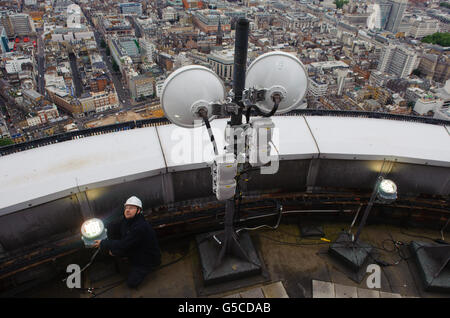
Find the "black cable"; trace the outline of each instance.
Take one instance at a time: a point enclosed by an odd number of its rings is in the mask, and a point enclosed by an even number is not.
[[[240,231],[245,230],[255,230],[263,227],[267,227],[273,230],[277,229],[279,225],[281,220],[283,207],[282,206],[278,201],[274,200],[272,201],[274,201],[276,205],[275,209],[279,212],[276,224],[274,226],[264,225],[257,226],[254,228],[243,228],[236,230],[237,235]]]
[[[90,292],[89,293],[93,294],[93,298],[102,294],[122,284],[122,283],[126,281],[124,279],[101,287],[97,287],[87,288],[83,290]],[[180,261],[184,258],[188,256],[195,248],[198,245],[194,245],[196,246],[190,248],[186,253],[177,259],[168,263],[162,265],[157,267],[152,271],[155,272],[163,268],[167,267],[176,263]],[[109,288],[98,293],[94,293],[95,288],[96,289],[102,289],[107,287],[109,287]],[[205,238],[197,244],[200,244],[210,238],[208,237],[206,238]]]
[[[270,117],[274,115],[278,109],[280,102],[274,102],[274,105],[272,109],[269,113],[266,113],[260,110],[260,108],[255,105],[252,105],[248,106],[246,113],[246,122],[249,123],[250,118],[252,109],[254,109],[255,110],[257,115],[259,115],[263,117]]]
[[[80,271],[80,274],[87,268],[92,264],[95,258],[99,252],[100,251],[100,247],[98,247],[91,257],[89,263],[83,267]],[[63,278],[62,282],[65,282],[68,278],[71,275],[67,276],[64,280]]]
[[[89,290],[88,292],[92,294],[93,296],[90,298],[94,298],[112,289],[117,287],[122,284],[126,280],[123,280],[116,282],[111,285],[113,286],[111,286],[105,290],[102,291],[98,293],[94,293],[94,289]],[[99,289],[98,287],[97,289]]]
[[[214,152],[217,157],[218,154],[217,145],[213,134],[211,128],[209,120],[206,114],[202,113],[201,114],[202,118],[205,124],[213,146]]]

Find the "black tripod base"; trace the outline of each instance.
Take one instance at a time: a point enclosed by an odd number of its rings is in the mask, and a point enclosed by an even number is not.
[[[334,243],[330,245],[329,249],[329,253],[341,261],[350,268],[353,272],[357,272],[361,270],[362,266],[367,263],[368,258],[373,249],[371,245],[361,241],[359,239],[357,243],[352,241],[351,234],[345,233],[341,233],[337,239]]]
[[[424,284],[425,290],[437,292],[450,292],[450,245],[441,245],[430,243],[413,241],[410,245],[410,249],[416,260],[416,263]]]
[[[222,240],[223,236],[223,230],[216,232],[198,235],[196,239],[199,252],[204,283],[205,285],[209,285],[226,282],[260,274],[262,267],[258,256],[250,237],[248,233],[244,232],[239,234],[239,249],[243,251],[247,257],[236,255],[238,253],[226,253],[223,257],[221,262],[218,262],[222,247],[214,238],[214,235],[223,244]]]

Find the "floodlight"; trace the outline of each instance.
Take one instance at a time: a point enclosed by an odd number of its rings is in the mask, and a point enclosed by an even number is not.
[[[99,219],[97,218],[93,218],[86,221],[82,224],[81,229],[82,239],[87,247],[91,247],[94,243],[95,240],[102,240],[107,238],[107,231],[104,226],[103,222]]]
[[[281,114],[288,112],[300,106],[308,88],[308,79],[306,69],[300,60],[291,54],[279,51],[274,51],[262,55],[255,60],[248,68],[245,85],[246,89],[266,90],[264,100],[259,99],[255,104],[262,110],[269,113],[274,107],[274,102],[271,97],[275,94],[279,94],[282,98],[276,113]]]
[[[206,110],[208,119],[212,121],[213,117],[211,104],[225,100],[226,91],[222,80],[211,70],[205,67],[197,65],[190,65],[181,68],[172,73],[164,82],[161,98],[161,104],[166,117],[174,124],[186,128],[193,128],[204,124],[202,117],[197,113],[202,109]]]
[[[380,200],[387,202],[391,202],[397,199],[397,187],[395,183],[391,180],[387,179],[383,179],[380,183],[377,192],[378,190],[377,195]]]

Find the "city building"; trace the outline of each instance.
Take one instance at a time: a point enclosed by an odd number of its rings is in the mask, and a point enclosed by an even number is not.
[[[156,47],[151,41],[144,38],[140,38],[139,41],[142,54],[145,58],[146,58],[147,62],[153,62],[155,58]]]
[[[286,14],[280,17],[282,27],[289,30],[301,30],[307,28],[313,28],[319,26],[320,19],[310,13],[306,13],[300,12],[301,13],[290,14]]]
[[[174,57],[171,55],[167,53],[163,52],[158,52],[157,58],[156,61],[159,66],[164,70],[169,71],[169,72],[172,71],[174,64]]]
[[[16,13],[9,16],[9,18],[10,22],[13,27],[14,31],[14,35],[19,36],[28,36],[35,33],[36,31],[34,25],[34,23],[31,18],[29,14]]]
[[[127,3],[119,3],[119,5],[120,13],[126,15],[142,15],[143,11],[142,10],[142,5],[141,3],[133,2],[129,2]]]
[[[428,19],[420,18],[412,22],[408,31],[407,35],[416,39],[425,37],[425,36],[433,34],[439,31],[439,24],[436,20],[432,19]]]
[[[37,125],[44,124],[48,122],[52,119],[55,119],[59,117],[59,113],[57,108],[54,104],[52,105],[48,105],[36,110],[36,112],[32,115],[26,118],[26,120],[28,127],[32,127]]]
[[[415,112],[421,115],[424,115],[431,111],[433,112],[437,109],[441,108],[443,104],[443,100],[439,98],[435,97],[431,95],[427,95],[426,97],[418,99],[415,103],[414,108],[413,108]]]
[[[221,27],[222,31],[227,32],[231,30],[230,18],[220,12],[221,11],[215,10],[206,9],[204,10],[197,10],[192,13],[193,17],[193,24],[203,32],[207,34],[216,33],[218,29],[219,19],[219,15],[220,17]]]
[[[153,77],[143,74],[140,75],[135,72],[130,72],[128,81],[131,97],[135,100],[142,98],[152,97],[154,93],[154,87],[153,89],[154,81]]]
[[[408,87],[406,90],[405,94],[405,98],[407,102],[413,102],[415,103],[418,99],[423,98],[427,95],[425,91],[417,87]]]
[[[183,6],[185,10],[192,9],[201,9],[203,8],[203,4],[202,1],[198,0],[182,0]]]
[[[324,96],[327,94],[328,87],[328,83],[321,79],[315,78],[310,78],[309,81],[309,87],[308,94],[316,98]]]
[[[25,100],[30,104],[34,105],[38,105],[41,100],[43,100],[43,95],[40,94],[34,90],[30,89],[26,89],[22,91],[22,92],[24,100]]]
[[[214,51],[210,54],[207,55],[208,62],[210,65],[211,69],[215,71],[217,75],[226,81],[230,81],[233,79],[234,61],[234,51],[230,50],[224,50],[222,51]]]
[[[130,22],[126,19],[116,16],[105,16],[101,18],[100,27],[103,33],[108,35],[127,36],[134,36],[135,31]]]
[[[37,0],[24,0],[24,5],[27,6],[36,6],[37,4]]]
[[[13,74],[18,73],[22,71],[24,65],[32,65],[32,61],[28,56],[18,55],[14,55],[16,56],[9,57],[5,60],[4,61],[4,67],[8,75],[9,74]]]
[[[124,65],[128,64],[137,63],[141,63],[141,57],[139,45],[136,38],[132,37],[112,37],[108,39],[108,43],[110,50],[112,56],[115,62],[119,67],[119,68],[122,73]]]
[[[162,20],[167,21],[174,21],[176,20],[178,16],[178,12],[172,7],[167,7],[162,10]]]
[[[0,12],[0,24],[4,27],[6,34],[8,38],[14,36],[14,28],[9,17],[9,16],[13,14],[12,12],[5,10],[1,11]]]
[[[2,26],[0,26],[0,43],[1,53],[6,53],[10,51],[9,47],[9,43],[5,28]]]
[[[441,54],[442,55],[434,54],[424,54],[421,59],[418,68],[421,73],[428,79],[432,79],[437,82],[444,83],[450,78],[450,59],[447,55]]]
[[[167,0],[166,2],[168,6],[179,7],[183,7],[183,1],[181,0]]]
[[[445,84],[444,87],[437,89],[436,94],[436,96],[442,100],[443,102],[442,106],[439,108],[435,109],[434,114],[434,118],[446,120],[450,120],[450,79],[448,79]]]
[[[119,107],[119,100],[116,92],[111,90],[104,90],[106,91],[84,93],[79,100],[81,106],[81,110],[83,113],[87,113],[95,111],[96,112],[100,112]]]
[[[416,52],[402,45],[395,45],[391,44],[383,47],[382,52],[378,66],[378,71],[385,73],[397,75],[400,78],[404,78],[410,75],[415,68],[417,64],[418,60],[418,56]]]
[[[408,2],[408,0],[390,0],[391,7],[388,20],[387,21],[385,29],[395,34],[396,33],[397,33],[403,17],[403,15],[406,9]]]

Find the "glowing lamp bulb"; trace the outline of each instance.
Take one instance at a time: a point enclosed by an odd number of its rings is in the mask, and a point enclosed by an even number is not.
[[[384,179],[380,184],[380,188],[385,192],[390,194],[395,193],[396,193],[397,189],[396,185],[393,181],[386,179]]]
[[[380,183],[378,191],[378,195],[379,199],[386,201],[394,201],[397,197],[397,188],[396,184],[392,181],[388,179],[383,179]]]
[[[86,221],[82,224],[81,229],[82,239],[87,247],[89,247],[93,245],[95,240],[102,240],[106,238],[107,237],[106,233],[107,231],[104,226],[103,222],[99,219],[95,218]]]

